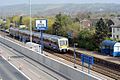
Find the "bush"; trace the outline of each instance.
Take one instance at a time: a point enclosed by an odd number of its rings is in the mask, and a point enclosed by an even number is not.
[[[79,47],[84,48],[90,50],[95,50],[96,48],[96,44],[94,40],[95,40],[94,33],[89,30],[85,29],[87,30],[84,30],[80,31],[78,38],[78,41]]]

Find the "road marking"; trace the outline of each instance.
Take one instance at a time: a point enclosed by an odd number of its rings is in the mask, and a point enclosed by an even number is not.
[[[4,56],[0,56],[5,60],[12,66],[17,70],[24,76],[29,80],[32,80],[30,78],[21,71],[15,66],[11,63],[8,61],[7,60]]]

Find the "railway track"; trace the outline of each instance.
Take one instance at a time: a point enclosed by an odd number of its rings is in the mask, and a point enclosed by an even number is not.
[[[91,70],[95,71],[94,71],[110,77],[116,80],[120,80],[120,69],[119,68],[120,66],[118,65],[118,69],[117,69],[113,67],[113,69],[110,68],[103,65],[103,64],[100,63],[100,60],[98,60],[95,58],[95,64],[92,66]],[[62,54],[61,53],[57,53],[47,49],[44,50],[54,55],[64,59],[71,62],[74,62],[73,52],[70,51],[70,52],[64,54],[62,53]],[[76,64],[78,64],[78,65],[83,65],[81,64],[79,56],[80,56],[80,53],[76,53],[77,58],[76,58]],[[5,35],[8,35],[8,33],[3,33],[3,32],[0,32],[1,35],[5,36]],[[87,67],[86,65],[85,67]],[[98,62],[99,62],[99,63]]]
[[[116,80],[120,80],[120,72],[115,70],[110,69],[100,65],[96,64],[95,64],[91,67],[91,71],[92,69],[94,71],[102,74],[112,78]],[[74,59],[73,54],[65,53],[67,54],[56,53],[50,50],[46,49],[44,50],[56,56],[64,59],[71,62],[74,62]],[[79,56],[77,53],[76,64],[77,64],[82,66],[82,62],[81,64]],[[85,66],[86,68],[88,67],[86,66]]]

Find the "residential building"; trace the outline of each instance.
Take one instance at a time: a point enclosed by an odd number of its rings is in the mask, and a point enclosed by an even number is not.
[[[86,19],[85,19],[81,21],[81,24],[83,28],[90,28],[92,26],[92,22],[90,20]]]
[[[115,18],[111,20],[114,22],[114,25],[111,25],[112,29],[112,39],[116,39],[120,40],[120,18]]]

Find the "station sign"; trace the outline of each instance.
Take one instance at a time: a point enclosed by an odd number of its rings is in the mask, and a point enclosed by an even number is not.
[[[93,56],[89,56],[84,54],[81,54],[81,60],[84,64],[84,62],[88,64],[93,65],[94,63],[94,57]]]
[[[37,19],[36,22],[36,26],[37,30],[47,30],[48,29],[47,20],[45,19]]]

